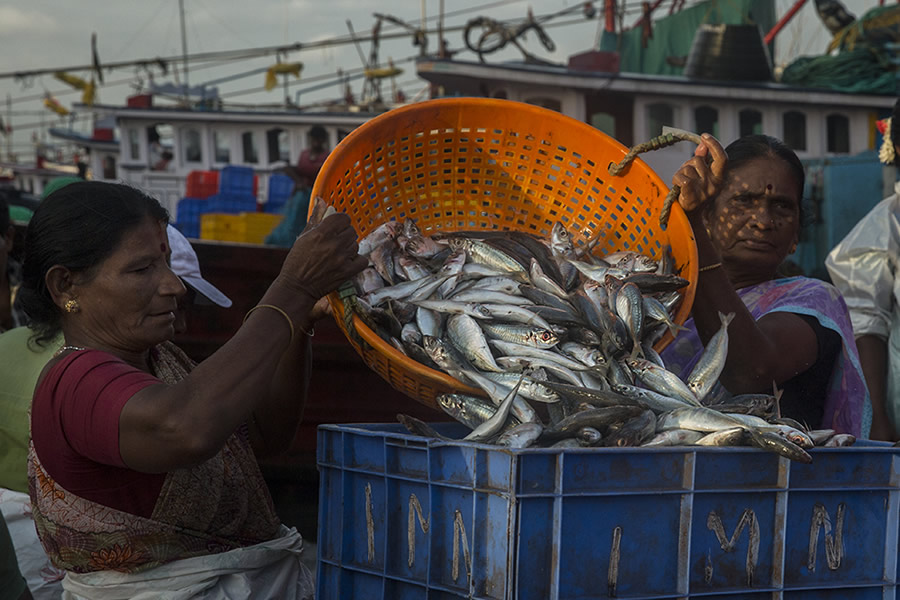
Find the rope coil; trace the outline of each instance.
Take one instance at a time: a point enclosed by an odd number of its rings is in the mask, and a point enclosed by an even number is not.
[[[650,140],[632,147],[621,161],[617,164],[610,164],[608,170],[610,175],[617,176],[623,173],[639,154],[646,152],[667,148],[681,141],[689,141],[699,145],[702,137],[694,133],[667,127],[665,133]],[[673,184],[664,200],[660,215],[660,226],[662,230],[666,230],[672,206],[680,194],[680,187]]]

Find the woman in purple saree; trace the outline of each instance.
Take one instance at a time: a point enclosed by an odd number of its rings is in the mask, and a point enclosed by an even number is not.
[[[858,358],[846,305],[837,290],[825,282],[804,277],[778,278],[777,270],[783,259],[796,249],[801,223],[801,201],[804,182],[803,167],[796,155],[778,139],[760,135],[742,137],[725,149],[711,136],[705,135],[694,156],[673,176],[673,183],[681,188],[680,202],[691,223],[697,244],[700,269],[697,291],[687,327],[662,354],[667,367],[682,376],[690,372],[710,338],[721,327],[719,313],[736,315],[729,326],[728,356],[717,393],[743,394],[773,391],[773,385],[783,390],[780,403],[782,413],[815,428],[826,428],[865,437],[871,425],[871,407]]]

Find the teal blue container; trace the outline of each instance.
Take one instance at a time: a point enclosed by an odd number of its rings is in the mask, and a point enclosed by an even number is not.
[[[853,156],[834,156],[826,158],[805,160],[806,176],[806,187],[804,195],[805,220],[797,250],[789,259],[797,263],[805,274],[828,280],[828,275],[824,263],[828,254],[872,208],[893,192],[893,181],[887,181],[894,173],[893,167],[886,167],[880,163],[876,152],[870,151]]]
[[[318,435],[318,464],[320,475],[317,599],[427,600],[469,598],[478,600],[711,599],[876,599],[895,598],[900,527],[900,450],[885,443],[861,442],[854,447],[812,450],[813,463],[805,466],[753,448],[699,448],[507,449],[465,442],[441,442],[411,435],[399,425],[321,425]],[[466,433],[457,424],[437,424],[434,428],[454,438]]]

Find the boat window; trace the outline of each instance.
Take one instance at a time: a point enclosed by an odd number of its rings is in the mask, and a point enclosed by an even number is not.
[[[243,163],[256,164],[259,162],[258,151],[255,139],[252,131],[242,133],[241,138],[241,142],[243,154]]]
[[[266,133],[267,151],[268,163],[272,163],[281,161],[286,162],[290,162],[290,153],[289,134],[285,129],[281,128],[268,129]]]
[[[194,128],[184,130],[182,142],[185,162],[197,163],[202,162],[202,148],[200,131]]]
[[[115,156],[109,155],[104,156],[102,163],[103,171],[103,178],[108,180],[112,180],[116,179],[116,160]]]
[[[128,155],[131,160],[140,160],[140,135],[138,129],[134,128],[130,128],[127,130],[128,148]]]
[[[616,122],[615,118],[612,114],[604,112],[596,112],[590,116],[590,125],[616,139]]]
[[[794,150],[804,151],[807,149],[806,140],[806,117],[804,113],[797,111],[789,111],[783,114],[783,140],[788,147]]]
[[[719,125],[718,110],[710,106],[700,106],[695,109],[694,114],[695,125],[694,126],[695,131],[699,133],[709,133],[715,137],[719,138]]]
[[[647,137],[652,138],[661,135],[663,126],[674,126],[674,109],[671,105],[664,103],[656,103],[647,105],[647,120],[648,128]]]
[[[558,99],[546,97],[535,97],[524,100],[526,103],[538,106],[559,112],[561,112],[561,103]]]
[[[748,135],[754,135],[762,134],[762,112],[752,109],[745,109],[740,111],[739,116],[739,135],[742,137]]]
[[[635,120],[646,115],[646,109],[636,110],[633,98],[601,93],[586,93],[584,97],[585,101],[584,111],[586,123],[614,138],[623,145],[630,146],[636,143],[633,138],[640,137],[642,142],[646,140],[644,130],[634,131]]]
[[[847,116],[839,114],[829,114],[826,119],[827,133],[827,152],[832,153],[849,153],[849,120]]]
[[[228,133],[217,131],[213,131],[213,140],[215,152],[215,163],[231,163],[231,157],[230,142]]]
[[[166,123],[158,123],[147,127],[148,151],[148,162],[151,170],[158,171],[168,171],[172,166],[171,162],[173,157],[174,137],[174,132],[172,126]]]

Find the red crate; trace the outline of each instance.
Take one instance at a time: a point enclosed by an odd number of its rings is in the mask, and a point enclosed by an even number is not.
[[[218,171],[206,171],[196,170],[189,173],[187,177],[185,197],[196,198],[206,198],[218,192]]]
[[[131,108],[152,108],[152,94],[136,94],[128,97],[126,101],[127,106]]]

